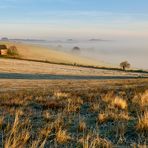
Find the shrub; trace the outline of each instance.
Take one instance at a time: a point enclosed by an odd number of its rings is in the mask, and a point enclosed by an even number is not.
[[[8,49],[8,55],[14,56],[18,56],[18,51],[16,47],[17,46],[10,46]]]

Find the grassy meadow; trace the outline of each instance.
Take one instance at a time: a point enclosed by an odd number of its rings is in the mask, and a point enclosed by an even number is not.
[[[82,148],[111,147],[137,147],[146,148],[148,144],[148,79],[138,79],[134,80],[121,80],[83,81],[65,81],[55,82],[55,85],[45,85],[47,86],[39,85],[37,87],[16,89],[1,91],[0,94],[0,141],[0,147],[10,148],[25,147],[37,148],[50,147],[78,147]],[[48,84],[53,83],[50,80]]]
[[[7,47],[14,46],[16,47],[18,51],[19,59],[24,59],[28,60],[41,61],[45,62],[69,64],[71,65],[76,64],[80,65],[95,66],[100,66],[111,67],[111,65],[102,61],[89,59],[76,54],[75,56],[75,54],[57,50],[53,48],[49,48],[42,46],[30,44],[24,43],[12,42],[8,42],[0,41],[0,44],[3,44],[7,46]]]

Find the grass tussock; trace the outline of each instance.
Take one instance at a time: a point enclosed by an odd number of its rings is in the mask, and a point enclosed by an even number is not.
[[[126,100],[123,99],[119,97],[115,97],[112,101],[111,104],[113,107],[124,110],[127,109],[127,104]]]
[[[98,103],[91,103],[90,106],[90,110],[91,112],[95,112],[99,111],[100,104]]]
[[[83,100],[81,98],[77,97],[78,98],[68,98],[67,101],[67,112],[79,112],[80,109],[82,104],[83,104]]]
[[[82,120],[80,120],[78,128],[78,131],[82,132],[86,130],[87,128],[86,122]]]
[[[71,138],[69,134],[66,130],[59,129],[57,133],[56,134],[56,141],[61,144],[65,143],[71,139]]]
[[[92,147],[93,148],[98,147],[102,147],[111,148],[112,147],[112,143],[109,141],[105,139],[100,137],[97,135],[91,133],[87,133],[89,134],[85,135],[79,139],[79,141],[80,145],[84,148],[88,148]]]
[[[22,146],[22,147],[26,146],[26,144],[28,141],[30,137],[30,128],[31,130],[30,124],[28,119],[27,119],[23,122],[21,122],[19,118],[19,114],[16,114],[14,122],[12,126],[8,124],[6,128],[5,132],[4,147],[8,148],[10,147],[14,147],[14,148]]]
[[[148,90],[147,90],[143,93],[139,93],[135,94],[134,98],[133,99],[133,103],[137,104],[138,105],[142,108],[148,107]]]
[[[136,128],[137,130],[144,133],[148,133],[148,111],[145,111],[147,112],[143,112],[145,113],[139,117],[138,122]]]
[[[128,114],[128,113],[123,112],[119,113],[109,112],[105,112],[107,113],[102,113],[98,114],[97,120],[99,123],[103,123],[111,121],[126,121],[130,120],[130,118]]]
[[[54,95],[56,98],[57,99],[64,99],[70,96],[70,94],[64,92],[58,91],[56,91],[55,90]]]

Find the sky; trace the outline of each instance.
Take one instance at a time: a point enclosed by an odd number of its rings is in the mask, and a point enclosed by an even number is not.
[[[35,38],[39,39],[60,38],[92,38],[117,39],[128,39],[128,38],[137,40],[139,39],[146,40],[148,36],[148,0],[0,0],[0,36],[6,36],[10,38]]]

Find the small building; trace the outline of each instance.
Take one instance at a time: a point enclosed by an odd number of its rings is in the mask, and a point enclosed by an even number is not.
[[[8,49],[7,51],[7,46],[5,45],[0,45],[0,55],[7,55]]]

